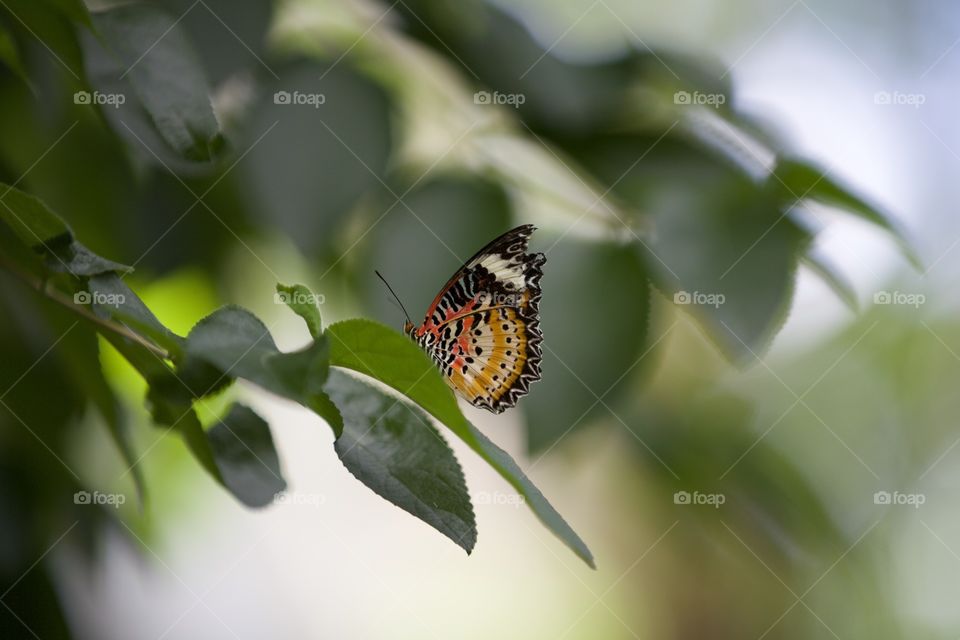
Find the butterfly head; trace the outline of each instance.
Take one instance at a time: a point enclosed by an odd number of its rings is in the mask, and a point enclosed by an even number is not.
[[[403,324],[403,333],[413,338],[415,337],[414,334],[416,327],[409,319]]]

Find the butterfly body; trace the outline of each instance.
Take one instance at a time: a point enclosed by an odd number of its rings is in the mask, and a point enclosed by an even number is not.
[[[541,377],[540,369],[542,336],[539,326],[540,279],[545,258],[542,253],[526,253],[529,238],[535,228],[531,225],[524,225],[507,232],[490,243],[464,264],[445,285],[431,304],[420,327],[407,322],[403,330],[431,356],[452,388],[474,405],[498,413],[516,404],[517,400],[529,391],[529,385]]]

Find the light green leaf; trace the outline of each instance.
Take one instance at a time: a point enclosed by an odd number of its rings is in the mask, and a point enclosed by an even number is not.
[[[287,285],[277,283],[276,288],[279,299],[304,320],[312,337],[317,340],[322,332],[322,320],[317,304],[317,296],[311,292],[309,288],[301,284]]]
[[[405,336],[375,322],[357,319],[340,322],[330,326],[325,333],[330,343],[330,363],[357,371],[380,381],[410,398],[445,425],[501,474],[524,498],[527,504],[547,527],[590,566],[594,566],[593,557],[586,545],[521,470],[508,454],[491,442],[463,416],[452,393],[427,355]]]

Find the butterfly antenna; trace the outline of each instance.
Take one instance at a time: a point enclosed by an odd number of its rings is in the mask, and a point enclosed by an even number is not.
[[[412,322],[408,313],[399,297],[395,292],[390,285],[386,280],[379,272],[375,270],[376,275],[381,279],[396,300],[404,314],[408,322]]]

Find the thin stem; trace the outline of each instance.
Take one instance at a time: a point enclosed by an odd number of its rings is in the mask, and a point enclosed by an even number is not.
[[[170,353],[165,349],[151,342],[123,325],[97,315],[86,307],[76,304],[73,299],[56,289],[52,289],[47,286],[47,280],[30,273],[9,261],[4,256],[0,256],[0,265],[28,285],[50,299],[77,314],[100,328],[130,340],[142,346],[165,360],[170,359]]]

